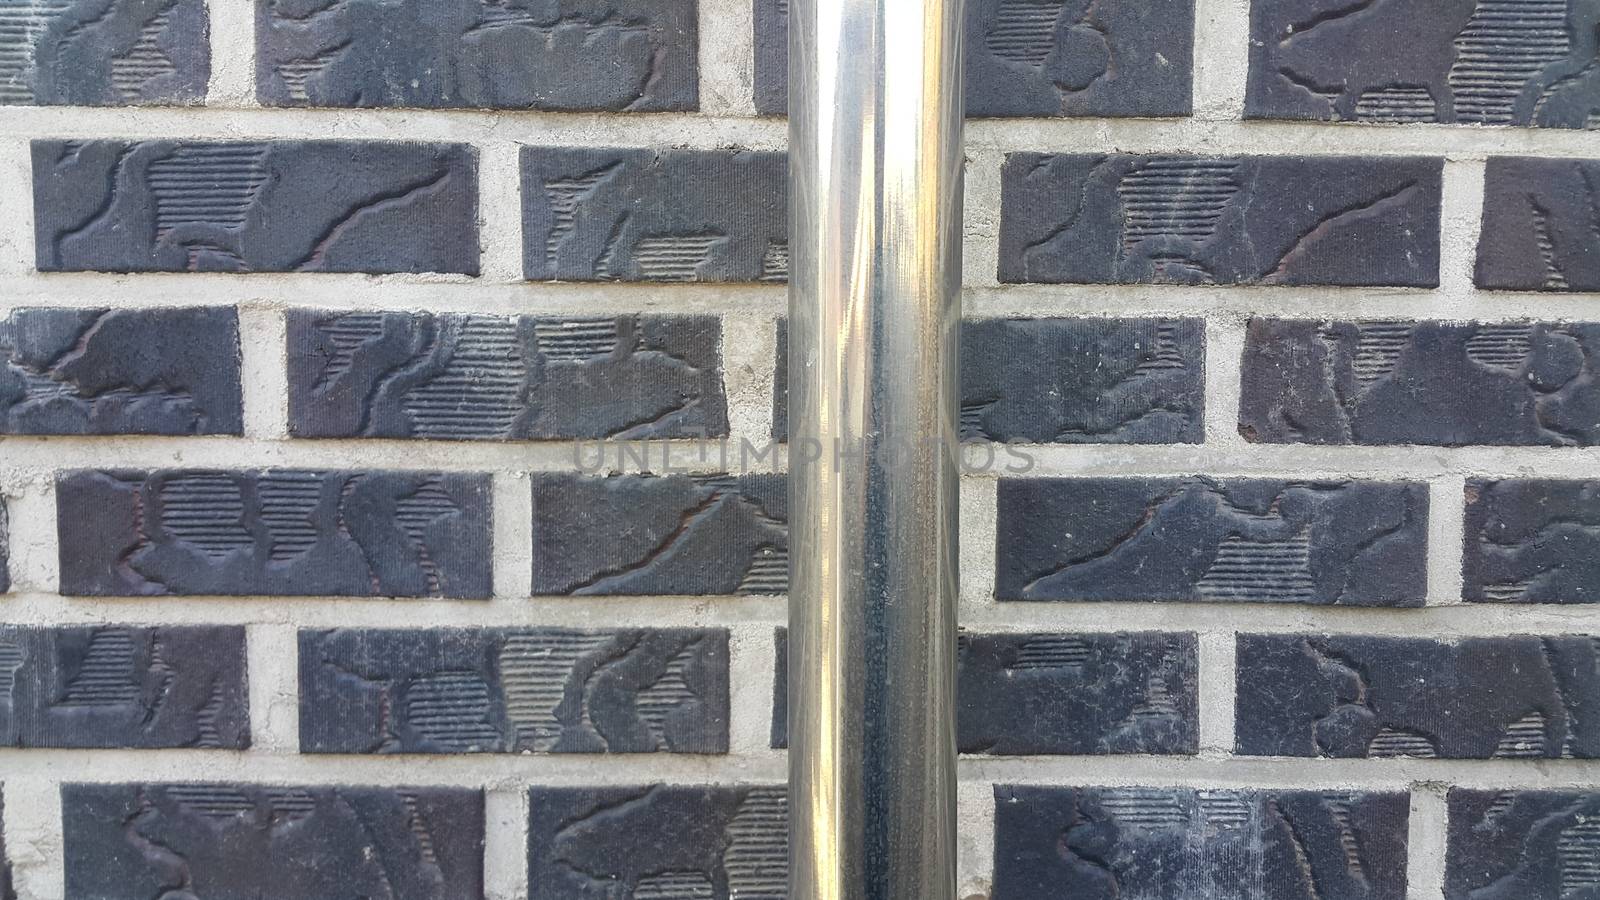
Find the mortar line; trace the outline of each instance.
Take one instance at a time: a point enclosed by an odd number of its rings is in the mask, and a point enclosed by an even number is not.
[[[1430,605],[1458,605],[1463,603],[1463,570],[1465,527],[1465,478],[1456,473],[1448,473],[1430,481],[1428,497],[1428,542],[1427,596]]]
[[[526,900],[530,892],[527,866],[529,822],[529,802],[527,789],[519,786],[489,788],[484,795],[485,813],[484,884],[486,900]]]
[[[761,623],[741,623],[730,627],[729,702],[730,716],[729,745],[731,753],[760,755],[770,750],[776,658],[774,633],[777,625]]]
[[[1474,271],[1484,202],[1485,166],[1481,160],[1447,159],[1444,163],[1440,220],[1441,231],[1439,313],[1447,315],[1453,313],[1458,314],[1469,299],[1475,296]]]
[[[1246,323],[1242,318],[1215,316],[1205,320],[1204,383],[1203,394],[1204,412],[1203,421],[1205,441],[1209,452],[1247,452],[1247,443],[1240,432],[1240,411],[1243,360],[1246,344]]]
[[[258,108],[255,85],[257,59],[255,35],[256,17],[256,4],[250,0],[208,0],[211,75],[208,87],[206,104],[210,107]]]
[[[1448,817],[1445,789],[1441,783],[1429,781],[1414,785],[1410,795],[1410,813],[1408,822],[1407,867],[1408,900],[1443,900],[1447,849]]]
[[[63,900],[65,884],[64,827],[60,797],[60,781],[55,771],[43,770],[24,774],[8,771],[3,783],[4,803],[3,821],[6,855],[12,868],[13,886],[18,896],[35,900]]]
[[[1233,123],[1243,118],[1249,58],[1250,24],[1248,0],[1197,0],[1194,10],[1195,28],[1193,47],[1193,115],[1200,120]]]
[[[998,561],[998,480],[986,478],[962,478],[959,487],[959,615],[964,620],[971,615],[979,615],[997,605],[995,596]]]
[[[247,304],[238,308],[240,355],[240,380],[242,395],[244,436],[258,440],[286,440],[289,436],[289,408],[287,322],[283,310]]]
[[[964,185],[962,260],[962,284],[972,286],[997,288],[1000,253],[1000,224],[1003,189],[1003,168],[1005,155],[998,151],[969,148],[963,173]]]
[[[1235,746],[1235,698],[1237,673],[1236,634],[1230,628],[1200,633],[1198,640],[1198,686],[1197,709],[1199,725],[1199,746],[1202,756],[1224,760],[1233,754]]]
[[[530,480],[523,473],[501,473],[493,474],[493,548],[494,606],[506,608],[512,616],[518,614],[532,592],[533,549],[532,544],[532,489]]]
[[[32,165],[30,143],[25,140],[8,139],[0,141],[0,208],[7,211],[0,219],[0,282],[16,277],[27,277],[31,272],[36,258],[34,246],[34,210],[32,192]]]
[[[700,109],[703,114],[748,117],[755,116],[754,82],[755,47],[753,10],[751,0],[698,0],[699,83]]]
[[[479,222],[481,279],[474,284],[521,284],[524,273],[523,221],[520,146],[514,142],[499,140],[478,144]]]
[[[246,626],[246,663],[251,747],[255,752],[283,755],[298,754],[300,749],[299,720],[298,638],[296,629],[292,625],[277,623],[251,623]]]

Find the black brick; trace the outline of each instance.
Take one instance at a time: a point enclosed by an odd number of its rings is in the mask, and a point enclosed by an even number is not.
[[[407,437],[449,439],[629,439],[714,437],[728,434],[727,405],[721,374],[720,321],[716,316],[627,316],[608,318],[501,317],[391,312],[338,313],[296,309],[288,315],[290,430],[298,437]]]
[[[1375,3],[1352,8],[1323,0],[1256,0],[1252,4],[1250,71],[1246,99],[1246,117],[1356,121],[1392,124],[1420,122],[1584,128],[1600,121],[1600,71],[1594,68],[1593,28],[1600,17],[1600,2],[1588,0],[1523,5],[1496,0],[1458,2],[1430,7],[1426,15],[1403,3]]]
[[[80,900],[187,900],[253,900],[264,895],[309,900],[360,900],[382,896],[415,900],[482,900],[484,806],[482,791],[434,787],[263,786],[246,784],[65,784],[61,790],[67,896]]]
[[[4,498],[0,498],[0,593],[10,592],[11,582],[9,571],[9,547],[10,543],[9,530],[9,514],[7,505]]]
[[[1037,443],[1199,443],[1203,441],[1205,326],[1199,319],[1053,319],[987,319],[963,321],[961,335],[961,440]],[[787,440],[787,321],[779,320],[776,364],[774,438]]]
[[[786,786],[780,785],[707,786],[658,785],[629,787],[534,788],[530,792],[529,900],[588,900],[599,897],[785,897],[788,866]]]
[[[1004,166],[999,273],[1001,282],[1438,286],[1441,160],[1431,158],[1104,156],[1011,153]]]
[[[198,308],[133,310],[38,308],[15,310],[0,325],[0,349],[6,364],[0,376],[0,432],[15,434],[235,434],[242,433],[238,316],[233,308]]]
[[[994,900],[1025,900],[1069,896],[1077,900],[1113,900],[1117,898],[1183,898],[1187,900],[1405,900],[1409,799],[1405,793],[1291,790],[1236,790],[1153,787],[1034,787],[995,785]]]
[[[966,101],[969,116],[1184,116],[1191,112],[1193,0],[1097,0],[1075,0],[1050,12],[1039,4],[993,0],[974,0],[965,5]],[[755,0],[756,106],[761,114],[783,115],[787,108],[787,0]]]
[[[997,597],[1003,600],[1108,600],[1270,602],[1360,606],[1419,606],[1425,596],[1427,488],[1420,484],[1363,482],[1317,482],[1191,477],[1183,478],[1001,479],[998,490]]]
[[[463,145],[314,141],[230,143],[93,141],[89,142],[34,141],[33,159],[37,265],[41,271],[398,272],[478,273],[476,151]]]
[[[1500,791],[1453,788],[1446,799],[1449,817],[1444,894],[1445,900],[1533,900],[1545,898],[1582,898],[1594,894],[1594,868],[1600,857],[1600,840],[1594,823],[1600,819],[1600,793],[1539,791]]]
[[[533,594],[538,595],[692,595],[781,594],[787,590],[787,490],[784,476],[771,474],[590,477],[564,474],[533,474]]]
[[[263,105],[278,106],[478,108],[641,111],[692,110],[697,107],[697,53],[694,0],[576,0],[401,4],[397,3],[348,4],[330,0],[257,0],[258,96]]]
[[[99,106],[194,104],[205,99],[210,72],[207,8],[203,0],[24,0],[7,4],[0,16],[0,104]]]
[[[1600,481],[1511,480],[1468,480],[1466,491],[1466,521],[1464,549],[1464,599],[1471,601],[1527,603],[1600,603]]]
[[[57,477],[57,506],[62,592],[69,595],[310,595],[484,598],[491,592],[491,484],[488,475],[416,472],[326,471],[107,470],[66,472]]]
[[[1113,634],[961,634],[958,643],[957,744],[960,753],[992,755],[1197,754],[1197,643],[1193,634],[1117,633]],[[776,671],[771,739],[773,748],[787,747],[787,631],[781,627],[776,634]]]
[[[7,687],[5,704],[0,705],[0,745],[18,747],[81,748],[244,748],[250,745],[244,628],[231,626],[153,627],[91,626],[0,626],[0,672]]]
[[[300,734],[303,753],[634,752],[726,753],[728,746],[728,636],[719,629],[588,631],[561,629],[339,630],[300,632]]]
[[[1498,324],[1382,321],[1350,322],[1260,319],[1250,322],[1243,358],[1240,430],[1247,440],[1264,443],[1590,446],[1600,441],[1600,324],[1516,322]]]
[[[777,152],[525,147],[522,152],[525,272],[529,280],[612,281],[694,281],[727,282],[784,281],[787,275],[786,155]]]
[[[1554,291],[1600,291],[1600,160],[1492,158],[1487,162],[1484,207],[1475,274],[1476,285],[1490,289]],[[1600,110],[1600,67],[1594,67],[1592,101]],[[1594,15],[1600,16],[1600,0],[1593,0]]]
[[[1600,701],[1600,658],[1595,639],[1583,636],[1466,638],[1453,643],[1413,638],[1309,635],[1240,635],[1237,658],[1237,749],[1241,754],[1279,756],[1539,759],[1600,757],[1600,722],[1593,713]]]

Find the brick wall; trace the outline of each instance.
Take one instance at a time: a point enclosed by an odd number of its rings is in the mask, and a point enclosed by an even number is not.
[[[744,898],[782,896],[785,525],[784,386],[783,0],[0,0],[0,487],[9,534],[0,630],[0,762],[10,889],[23,898]],[[1597,0],[1487,0],[1342,8],[1319,0],[971,0],[962,428],[976,466],[962,484],[960,879],[963,897],[1555,900],[1600,891],[1600,642],[1600,418],[1600,142]]]

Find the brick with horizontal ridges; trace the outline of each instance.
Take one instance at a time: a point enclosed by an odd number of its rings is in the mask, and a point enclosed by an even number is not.
[[[1600,481],[1525,479],[1470,479],[1466,488],[1466,523],[1464,547],[1464,598],[1470,601],[1510,603],[1600,603]]]
[[[1487,289],[1559,292],[1600,292],[1600,160],[1498,157],[1488,160],[1485,175],[1485,195],[1475,272],[1476,285]],[[1600,124],[1600,68],[1591,64],[1592,100]],[[1600,0],[1588,0],[1596,16],[1600,16]]]
[[[0,5],[0,105],[80,106],[193,105],[205,99],[210,72],[209,22],[205,0],[22,0]]]
[[[1580,791],[1507,790],[1452,788],[1447,795],[1448,816],[1444,900],[1519,900],[1527,898],[1581,898],[1594,892],[1600,855],[1600,793]]]

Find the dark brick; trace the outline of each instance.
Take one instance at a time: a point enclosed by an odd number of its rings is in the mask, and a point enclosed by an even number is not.
[[[1422,484],[1190,478],[1166,478],[1001,479],[998,492],[997,597],[1002,600],[1110,600],[1267,602],[1359,606],[1419,606],[1426,592],[1427,488]]]
[[[9,573],[9,512],[4,498],[0,498],[0,593],[9,592],[11,585]]]
[[[533,474],[533,594],[538,595],[692,595],[781,594],[787,591],[787,492],[785,476],[772,474],[591,477],[551,473]]]
[[[337,0],[257,0],[257,80],[259,101],[271,106],[478,108],[641,111],[690,110],[697,108],[697,51],[694,0],[488,0],[422,3],[344,2]]]
[[[15,747],[84,748],[244,748],[250,745],[244,628],[231,626],[153,627],[91,626],[0,626],[0,681],[6,685],[5,703],[0,704],[0,745]]]
[[[650,629],[591,631],[560,629],[338,630],[300,632],[300,734],[303,753],[621,752],[726,753],[728,748],[728,635],[721,629]]]
[[[1194,13],[1192,0],[1078,0],[1050,9],[1047,5],[1007,0],[975,0],[966,4],[965,37],[965,102],[969,116],[1184,116],[1191,111],[1192,53]],[[787,0],[755,0],[756,106],[761,114],[782,115],[787,111]]]
[[[1491,158],[1486,165],[1485,199],[1475,273],[1476,285],[1490,289],[1553,291],[1600,291],[1600,160]],[[1600,66],[1592,66],[1593,102],[1600,109]],[[1593,0],[1594,15],[1600,20],[1600,0]]]
[[[296,309],[288,315],[290,432],[299,437],[408,437],[450,439],[629,439],[725,436],[729,431],[721,372],[720,321],[716,316],[626,316],[607,318],[502,317],[393,312],[334,313]]]
[[[0,104],[99,106],[194,104],[205,99],[210,72],[208,18],[205,0],[17,0],[0,8]]]
[[[37,266],[41,271],[394,272],[478,273],[476,151],[464,145],[329,141],[280,141],[240,143],[81,141],[34,141],[33,160]]]
[[[1240,431],[1248,440],[1265,443],[1590,446],[1600,441],[1600,324],[1403,322],[1399,321],[1336,322],[1260,319],[1250,322],[1243,360]]]
[[[431,787],[270,786],[246,784],[129,784],[68,784],[61,786],[66,895],[81,900],[188,900],[253,900],[263,896],[331,900],[390,897],[414,900],[482,900],[484,801],[480,790]]]
[[[0,432],[15,434],[159,434],[163,435],[240,434],[242,430],[238,320],[234,308],[197,307],[173,309],[127,310],[53,308],[18,309],[0,323],[0,349],[6,364],[0,371]]]
[[[625,787],[535,788],[530,791],[529,900],[587,900],[603,896],[627,897],[779,898],[787,896],[788,851],[786,786],[780,785],[706,786],[646,785]]]
[[[57,477],[57,507],[62,593],[70,595],[307,595],[484,598],[491,592],[491,481],[487,475],[391,471],[215,470],[103,470],[64,472]]]
[[[1252,3],[1250,68],[1246,104],[1246,117],[1400,123],[1425,122],[1582,128],[1600,126],[1600,69],[1594,68],[1594,30],[1600,23],[1600,2],[1589,0],[1518,3],[1507,0],[1462,0],[1428,5],[1425,12],[1401,0],[1389,0],[1353,7],[1326,0],[1258,0]]]
[[[1237,749],[1241,754],[1279,756],[1539,759],[1600,757],[1600,722],[1593,713],[1600,701],[1600,657],[1595,640],[1587,636],[1466,638],[1455,642],[1390,637],[1307,635],[1241,635],[1238,639],[1237,688]]]
[[[1116,898],[1183,898],[1187,900],[1405,900],[1409,797],[1404,793],[1292,790],[1237,790],[1154,787],[1035,787],[995,785],[994,900],[1023,900],[1069,896],[1077,900],[1112,900]]]
[[[1463,598],[1469,601],[1525,603],[1600,603],[1600,481],[1563,481],[1528,479],[1496,480],[1475,479],[1467,481]]]
[[[1193,634],[1141,633],[1089,634],[967,634],[958,639],[958,752],[994,755],[1197,754],[1197,644]],[[772,747],[787,747],[787,629],[779,628],[776,637],[777,652]]]
[[[787,276],[787,176],[785,155],[777,152],[525,147],[522,152],[525,272],[529,280],[715,282],[784,281]]]
[[[961,440],[1048,443],[1199,443],[1203,441],[1205,325],[1198,319],[984,319],[963,321],[961,335]],[[779,320],[776,364],[774,438],[787,440],[787,320]]]
[[[1435,158],[1104,156],[1015,153],[1004,164],[999,273],[1001,282],[1438,286],[1441,160]]]
[[[1449,817],[1444,896],[1448,900],[1537,900],[1541,898],[1586,898],[1594,895],[1596,865],[1600,863],[1600,839],[1594,823],[1600,819],[1600,792],[1501,791],[1452,788],[1447,799]]]

